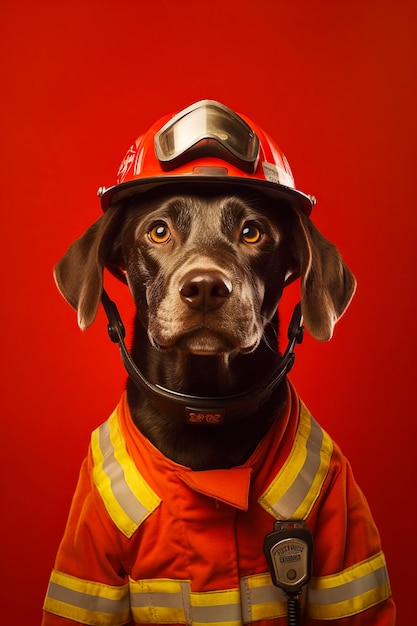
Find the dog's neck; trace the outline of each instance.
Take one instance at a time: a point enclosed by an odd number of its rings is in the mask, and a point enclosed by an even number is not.
[[[268,402],[254,414],[235,419],[231,422],[226,419],[222,425],[188,424],[185,420],[166,413],[162,414],[154,405],[151,398],[129,378],[127,385],[128,400],[133,419],[140,430],[164,455],[181,464],[196,470],[224,468],[236,466],[245,462],[266,433],[285,402],[286,392],[285,384],[279,385]],[[272,329],[268,338],[251,354],[204,356],[192,355],[179,351],[160,352],[151,345],[141,327],[136,327],[131,354],[136,363],[143,365],[143,373],[150,382],[179,393],[208,397],[228,396],[243,393],[266,380],[281,359],[271,346],[276,339],[276,330]]]

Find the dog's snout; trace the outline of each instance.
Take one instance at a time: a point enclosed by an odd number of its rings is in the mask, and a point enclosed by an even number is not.
[[[185,276],[180,286],[179,291],[181,296],[188,304],[192,308],[203,310],[208,310],[216,308],[222,305],[232,291],[232,284],[230,280],[219,271],[192,271]]]

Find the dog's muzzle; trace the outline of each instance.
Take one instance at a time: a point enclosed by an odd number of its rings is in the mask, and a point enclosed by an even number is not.
[[[292,368],[295,358],[295,346],[303,341],[304,329],[300,302],[295,306],[288,330],[288,343],[282,359],[269,378],[260,385],[243,393],[229,396],[209,397],[188,395],[173,391],[152,383],[145,378],[128,351],[124,340],[125,334],[125,329],[116,306],[103,288],[101,300],[108,319],[108,331],[111,341],[118,344],[122,360],[129,376],[138,388],[146,394],[157,409],[162,412],[177,418],[184,418],[189,424],[221,424],[225,421],[241,418],[254,413],[268,401],[274,391]]]

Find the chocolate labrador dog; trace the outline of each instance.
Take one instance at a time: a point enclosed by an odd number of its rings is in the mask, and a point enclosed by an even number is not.
[[[77,309],[80,328],[87,328],[94,320],[102,295],[104,267],[125,276],[136,305],[133,346],[131,352],[134,362],[142,364],[144,376],[155,385],[193,396],[237,396],[246,390],[263,385],[282,358],[277,352],[277,308],[288,276],[301,275],[301,301],[305,326],[319,340],[330,340],[334,325],[348,306],[355,288],[355,280],[334,245],[321,235],[309,219],[285,206],[274,206],[262,196],[217,194],[181,195],[165,190],[133,198],[115,210],[107,213],[72,245],[54,271],[61,294]],[[129,378],[127,384],[128,403],[136,425],[162,453],[177,462],[197,470],[234,467],[245,462],[267,431],[285,397],[282,386],[277,387],[267,406],[239,419],[238,425],[226,418],[221,428],[206,427],[203,431],[181,417],[160,413],[144,389]]]
[[[264,163],[256,137],[268,143],[259,128],[256,133],[235,113],[213,101],[202,101],[151,135],[149,158],[159,160],[159,178],[147,173],[142,139],[125,156],[116,187],[103,215],[71,246],[55,268],[55,278],[62,295],[77,310],[80,328],[89,328],[102,301],[108,316],[110,338],[118,342],[129,377],[119,405],[107,420],[93,432],[45,600],[43,625],[92,624],[257,625],[315,624],[341,623],[345,626],[394,625],[394,607],[379,536],[366,501],[342,452],[307,410],[287,376],[304,326],[318,340],[328,341],[355,292],[355,279],[334,245],[320,233],[309,218],[307,197],[295,190],[285,160],[275,151]],[[135,303],[134,332],[130,352],[124,344],[124,330],[116,308],[103,289],[105,269],[127,284]],[[279,304],[286,284],[299,279],[301,305],[296,306],[286,350],[280,355]],[[195,153],[188,135],[200,125],[205,120]],[[174,141],[184,133],[178,151]],[[172,167],[172,178],[162,173]]]

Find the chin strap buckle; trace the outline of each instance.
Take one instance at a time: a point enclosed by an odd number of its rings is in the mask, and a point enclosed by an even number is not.
[[[110,299],[106,291],[103,288],[101,300],[107,316],[108,320],[108,327],[107,325],[108,333],[110,338],[113,343],[120,343],[125,337],[125,328],[121,319],[117,308],[115,303]]]

